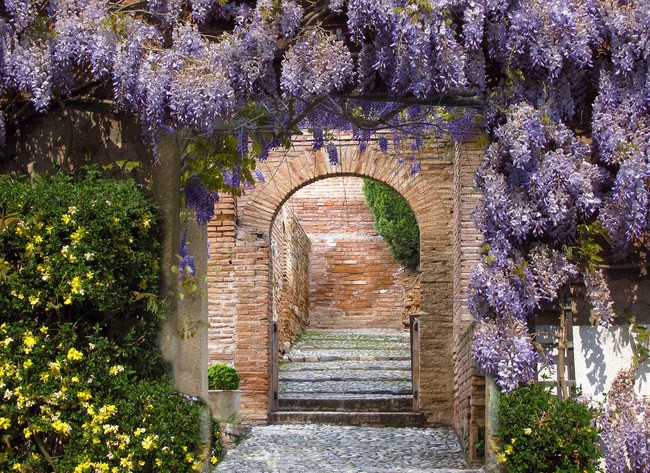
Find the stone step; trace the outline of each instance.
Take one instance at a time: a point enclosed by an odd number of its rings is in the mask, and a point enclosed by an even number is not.
[[[287,397],[283,397],[279,399],[279,411],[318,411],[353,412],[357,411],[362,412],[412,412],[413,398],[409,395],[402,396],[378,397],[357,397],[339,398],[325,397],[321,398]]]
[[[408,340],[410,336],[408,330],[376,329],[354,329],[350,330],[344,329],[319,329],[315,330],[307,330],[300,335],[298,341],[309,340],[340,339],[350,340],[355,339],[361,340],[365,339],[378,340]]]
[[[411,372],[404,370],[375,370],[371,371],[367,370],[320,370],[316,371],[301,371],[279,372],[279,382],[300,382],[333,381],[354,383],[360,381],[388,381],[411,382]]]
[[[394,394],[399,395],[410,394],[412,391],[412,385],[410,381],[359,381],[352,383],[344,381],[320,381],[298,382],[289,381],[279,383],[278,390],[281,396],[285,396],[291,393],[346,393],[369,394]]]
[[[272,414],[272,422],[282,424],[322,424],[356,426],[397,427],[423,427],[426,423],[426,418],[422,413],[408,412],[335,412],[329,411],[278,411]]]
[[[321,393],[307,392],[301,392],[285,393],[278,397],[281,399],[312,399],[316,400],[325,399],[360,399],[358,398],[369,399],[406,398],[413,399],[413,393],[411,392],[398,394],[392,393],[387,394],[383,393],[371,394],[373,393],[362,393],[362,394],[347,392],[343,392],[334,393],[328,392]]]
[[[410,351],[386,350],[354,350],[344,349],[340,350],[326,349],[313,349],[309,350],[293,349],[282,358],[292,362],[316,362],[320,361],[324,362],[339,361],[343,360],[352,361],[410,361]]]
[[[281,361],[279,368],[281,373],[300,371],[328,371],[345,370],[392,371],[411,371],[411,365],[410,360],[383,360],[385,361],[369,360],[364,361],[358,360],[340,360],[336,361],[297,362]]]

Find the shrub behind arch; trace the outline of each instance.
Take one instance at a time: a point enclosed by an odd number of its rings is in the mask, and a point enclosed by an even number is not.
[[[388,244],[395,259],[409,269],[415,269],[419,266],[420,250],[420,239],[419,228],[414,213],[406,201],[398,193],[388,186],[376,181],[365,179],[363,187],[366,202],[373,212],[375,226],[380,234]]]

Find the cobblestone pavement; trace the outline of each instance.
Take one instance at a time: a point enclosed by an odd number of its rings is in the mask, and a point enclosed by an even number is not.
[[[214,469],[213,473],[227,472],[232,473],[461,473],[478,473],[484,470],[468,469],[455,434],[452,430],[444,428],[379,428],[306,424],[302,425],[277,425],[253,427],[250,436],[228,452],[224,460]]]

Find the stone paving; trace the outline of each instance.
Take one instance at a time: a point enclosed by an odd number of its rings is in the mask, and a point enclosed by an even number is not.
[[[416,420],[421,414],[411,412],[412,397],[409,332],[368,330],[344,331],[323,330],[305,333],[280,364],[279,400],[281,412],[276,415],[276,420],[288,422],[280,425],[255,426],[248,437],[228,452],[225,459],[213,472],[254,473],[468,473],[483,471],[469,469],[454,431],[446,428],[403,427],[407,425],[422,425]],[[357,425],[325,425],[346,422]],[[391,427],[378,427],[373,425],[391,425]]]
[[[444,428],[392,428],[358,427],[306,424],[302,425],[277,425],[253,427],[250,437],[229,451],[223,461],[214,469],[213,473],[227,472],[232,473],[469,473],[477,473],[483,470],[469,468],[463,457],[456,435],[452,430]]]

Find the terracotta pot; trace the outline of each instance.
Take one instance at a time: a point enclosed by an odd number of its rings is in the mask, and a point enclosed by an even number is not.
[[[207,402],[212,416],[216,419],[222,421],[227,419],[237,411],[243,394],[243,390],[209,390]]]

